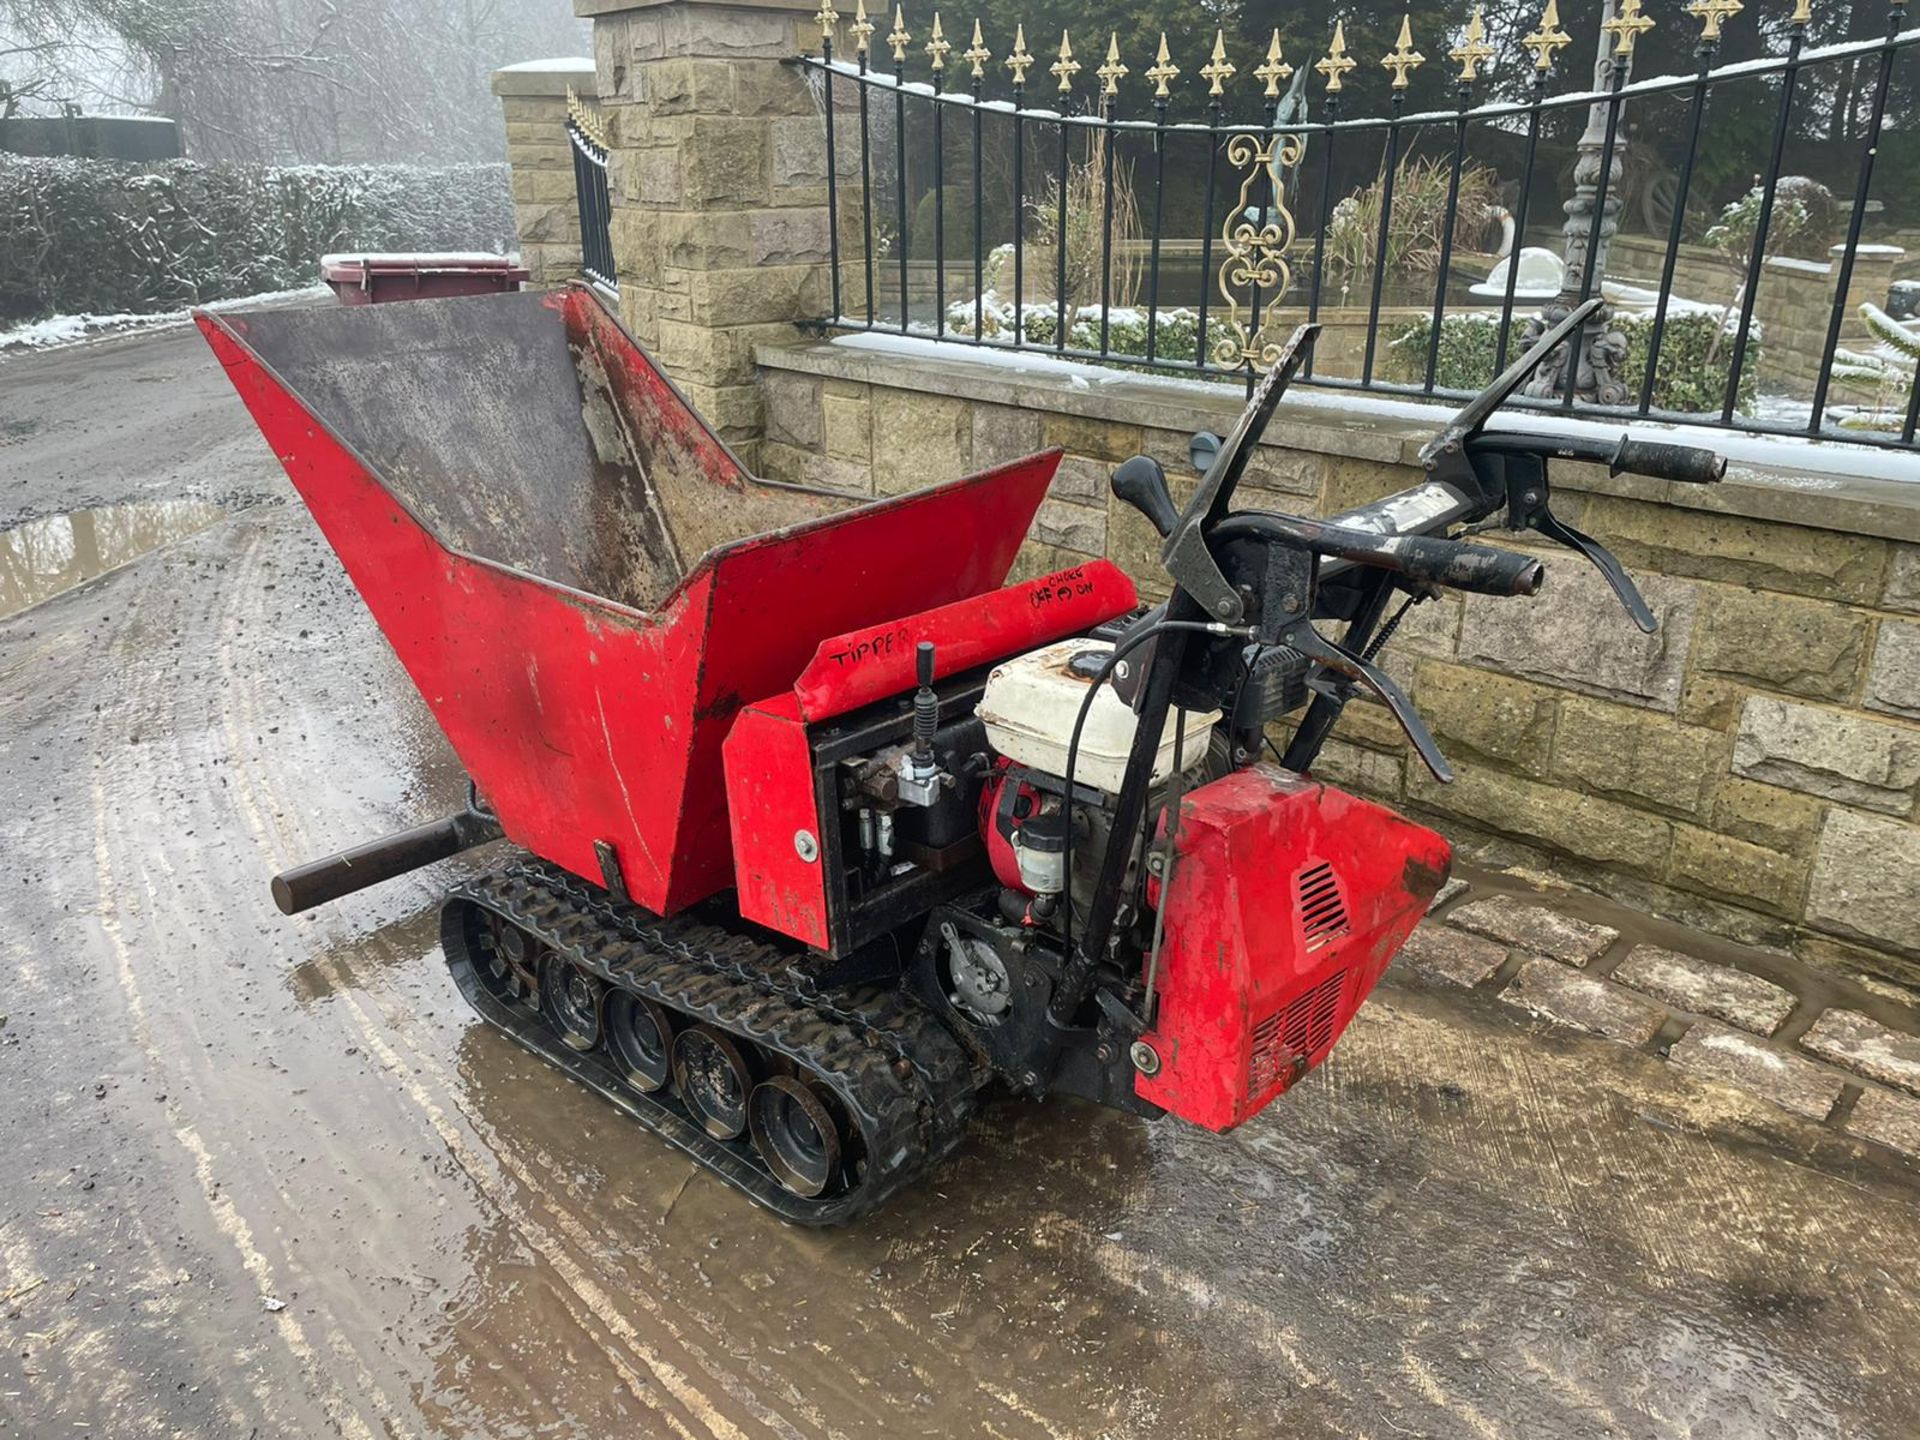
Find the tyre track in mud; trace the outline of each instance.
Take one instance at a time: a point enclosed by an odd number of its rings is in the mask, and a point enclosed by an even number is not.
[[[190,1056],[214,1051],[219,1039],[206,1024],[222,1017],[214,1004],[219,973],[206,965],[183,970],[166,963],[179,949],[161,923],[168,911],[200,937],[189,949],[196,953],[217,935],[218,900],[197,876],[183,877],[164,849],[150,844],[154,826],[167,823],[163,815],[140,813],[137,824],[126,824],[131,806],[109,803],[99,772],[111,757],[97,753],[94,804],[100,921],[114,948],[130,1017],[155,1073],[169,1077],[170,1094],[202,1096],[216,1121],[241,1109],[226,1074],[212,1065],[189,1067],[159,1052],[148,1016],[148,999],[136,966],[136,948],[124,932],[130,920],[144,921],[138,953],[153,978],[156,1008],[165,1006],[167,1028],[199,1043],[174,1050]],[[307,1312],[281,1299],[282,1292],[312,1294],[318,1278],[300,1258],[281,1246],[271,1258],[256,1240],[256,1224],[243,1212],[230,1176],[262,1180],[286,1214],[300,1209],[271,1160],[225,1147],[217,1159],[179,1099],[166,1102],[175,1137],[189,1156],[215,1225],[236,1250],[284,1346],[297,1364],[332,1429],[351,1440],[371,1440],[376,1432],[405,1435],[391,1402],[344,1337],[334,1314]],[[111,650],[117,673],[132,678],[124,697],[130,714],[158,733],[132,750],[135,766],[119,778],[151,803],[191,768],[191,751],[172,695],[164,692],[158,667],[141,663],[140,630],[123,626]],[[173,600],[148,586],[144,602],[132,602],[148,623]],[[147,569],[164,575],[170,557],[159,556]],[[335,1367],[345,1371],[357,1401],[343,1389]],[[257,521],[234,521],[228,535]],[[140,902],[128,913],[130,889]],[[275,1221],[263,1233],[278,1233],[283,1227]],[[223,644],[239,637],[220,633]]]
[[[257,618],[263,585],[259,560],[261,549],[256,536],[239,546],[220,596],[225,602],[215,619],[215,632],[207,659],[217,668],[219,702],[207,713],[197,713],[193,701],[207,692],[200,687],[187,688],[180,697],[188,702],[176,706],[173,729],[189,732],[200,726],[215,727],[228,760],[251,751],[241,732],[253,679],[232,663],[245,641],[248,618]],[[324,1313],[327,1349],[356,1376],[358,1391],[381,1424],[394,1429],[394,1405],[367,1372],[358,1348],[346,1332],[353,1296],[338,1297]],[[234,896],[200,883],[183,892],[178,875],[168,876],[183,914],[209,916],[205,940],[221,939],[222,907],[231,907]],[[253,804],[239,765],[229,765],[229,784],[216,793],[233,804],[228,813],[196,816],[207,824],[240,821],[264,838],[267,824]],[[275,1229],[300,1215],[300,1206],[285,1189],[269,1181],[272,1193],[259,1199],[276,1210]],[[248,888],[263,897],[264,867],[254,870],[254,855],[244,851],[236,858]],[[656,1405],[650,1386],[628,1371],[622,1376],[644,1406]],[[735,1440],[738,1433],[723,1426],[691,1431],[675,1426],[682,1435],[711,1434],[718,1440]],[[144,847],[138,829],[122,833],[123,846],[137,855]],[[477,1204],[487,1202],[484,1176],[468,1176]],[[362,1027],[336,1027],[323,1018],[322,1028],[354,1038]],[[594,1333],[583,1312],[572,1315],[586,1337]],[[333,1128],[333,1116],[309,1128],[314,1135]],[[150,783],[167,784],[171,778],[160,769],[147,777]],[[373,1084],[388,1090],[386,1078],[377,1071],[370,1073]],[[398,1063],[388,1054],[380,1057],[388,1067]],[[156,887],[148,885],[149,900],[158,899]],[[260,1156],[260,1169],[270,1172],[271,1164]],[[229,543],[248,527],[240,526],[227,539]],[[430,1129],[419,1140],[431,1141]]]

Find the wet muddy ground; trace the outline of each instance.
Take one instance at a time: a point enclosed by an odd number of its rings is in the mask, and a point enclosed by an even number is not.
[[[947,1170],[857,1230],[816,1235],[773,1222],[469,1016],[435,953],[434,905],[447,873],[420,874],[297,921],[274,912],[264,881],[275,868],[451,808],[461,783],[440,738],[195,335],[177,333],[0,363],[0,528],[102,507],[195,501],[221,513],[0,625],[0,1436],[124,1437],[1127,1436],[1904,1437],[1920,1431],[1920,1177],[1898,1162],[1614,1046],[1525,1028],[1484,998],[1389,983],[1324,1069],[1242,1131],[1223,1139],[1067,1104],[992,1107]],[[40,531],[37,565],[65,565],[66,524]]]

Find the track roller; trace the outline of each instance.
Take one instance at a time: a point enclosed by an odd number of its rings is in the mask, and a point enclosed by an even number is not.
[[[667,1011],[654,1001],[628,991],[616,990],[608,997],[605,1022],[609,1048],[619,1064],[623,1078],[631,1087],[647,1095],[661,1090],[672,1082],[673,1023]]]
[[[749,1100],[748,1116],[754,1148],[776,1178],[790,1193],[809,1200],[824,1193],[839,1174],[843,1150],[840,1127],[820,1094],[803,1080],[790,1076],[777,1076],[756,1086]]]
[[[707,1134],[718,1140],[735,1140],[747,1130],[747,1102],[755,1081],[746,1052],[729,1035],[713,1026],[700,1023],[681,1033],[673,1043],[673,1072],[677,1093]]]
[[[544,960],[541,972],[541,995],[548,1020],[563,1042],[573,1049],[584,1052],[591,1051],[598,1046],[602,1032],[602,1005],[606,986],[602,981],[581,966],[557,954],[549,953]]]

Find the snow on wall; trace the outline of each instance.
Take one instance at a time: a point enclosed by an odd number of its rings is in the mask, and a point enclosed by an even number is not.
[[[204,164],[188,161],[142,164],[0,155],[0,319],[31,320],[53,314],[161,312],[223,298],[294,288],[318,281],[321,254],[342,251],[511,250],[517,245],[506,164],[471,164],[445,167]]]

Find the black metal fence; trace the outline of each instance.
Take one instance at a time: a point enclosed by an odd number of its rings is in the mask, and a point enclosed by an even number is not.
[[[885,69],[863,4],[848,24],[824,0],[821,54],[800,58],[824,107],[834,289],[824,328],[902,334],[1178,375],[1252,378],[1300,319],[1325,325],[1310,382],[1395,396],[1458,398],[1478,389],[1535,330],[1604,288],[1610,302],[1586,334],[1540,370],[1522,403],[1768,433],[1818,435],[1913,448],[1920,411],[1920,326],[1904,328],[1893,260],[1906,225],[1920,238],[1920,82],[1902,0],[1887,5],[1880,33],[1813,46],[1810,0],[1783,15],[1758,14],[1740,62],[1720,63],[1740,0],[1694,0],[1683,70],[1633,79],[1636,43],[1653,25],[1638,0],[1605,0],[1591,88],[1559,87],[1558,53],[1573,43],[1550,0],[1537,27],[1501,57],[1476,10],[1455,37],[1440,105],[1406,113],[1422,57],[1405,22],[1382,61],[1385,115],[1343,115],[1357,65],[1340,24],[1308,75],[1283,58],[1278,31],[1256,65],[1235,64],[1224,33],[1186,86],[1164,39],[1139,83],[1111,39],[1085,84],[1068,35],[1049,58],[1029,53],[1022,29],[997,61],[979,29],[957,54],[937,15],[919,37],[896,9]],[[1050,74],[1051,107],[1034,104],[1027,71]]]
[[[582,247],[582,271],[590,281],[612,293],[618,294],[617,267],[612,248],[610,224],[612,210],[607,167],[610,146],[593,115],[569,88],[566,130],[571,146]]]

